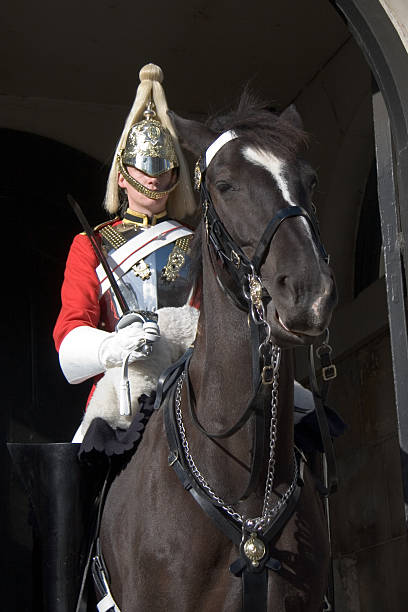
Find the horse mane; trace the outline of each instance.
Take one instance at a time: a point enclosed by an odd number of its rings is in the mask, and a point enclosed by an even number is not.
[[[298,154],[299,150],[307,144],[307,135],[300,126],[288,121],[273,110],[271,104],[260,99],[249,90],[245,89],[238,102],[237,107],[225,114],[218,114],[209,118],[206,123],[208,127],[218,134],[228,130],[235,131],[243,145],[250,146],[263,150],[269,150],[276,154],[292,159]]]

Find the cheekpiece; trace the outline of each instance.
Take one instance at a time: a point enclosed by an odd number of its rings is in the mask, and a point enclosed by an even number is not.
[[[124,166],[132,166],[150,176],[157,176],[179,166],[179,162],[177,157],[172,138],[169,132],[158,120],[154,118],[156,114],[153,108],[153,104],[150,101],[144,113],[146,118],[132,126],[128,134],[125,147],[121,152],[121,159]]]

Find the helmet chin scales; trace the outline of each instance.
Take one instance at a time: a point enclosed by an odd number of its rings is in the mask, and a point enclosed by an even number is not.
[[[129,174],[123,162],[123,157],[122,152],[118,154],[118,164],[120,172],[127,182],[139,192],[151,199],[157,200],[162,198],[170,194],[178,185],[178,180],[170,189],[163,191],[151,190],[146,187],[139,182],[133,177]],[[151,174],[144,170],[142,170],[145,174],[149,174],[151,176],[157,176],[152,174]],[[137,166],[133,166],[140,170],[142,169]],[[128,165],[134,165],[129,163]]]

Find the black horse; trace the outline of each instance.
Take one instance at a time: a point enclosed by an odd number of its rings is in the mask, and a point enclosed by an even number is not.
[[[297,112],[291,107],[278,116],[244,99],[236,112],[213,121],[207,126],[172,115],[182,145],[200,158],[204,216],[198,231],[202,241],[202,301],[197,337],[191,359],[168,396],[175,417],[169,437],[177,438],[178,450],[170,453],[161,409],[153,414],[137,452],[111,486],[106,502],[101,529],[102,550],[110,574],[112,594],[122,612],[238,611],[242,609],[242,582],[228,570],[232,563],[235,574],[247,575],[247,602],[264,588],[260,606],[275,612],[316,612],[322,609],[328,569],[328,541],[321,501],[310,473],[293,449],[293,361],[291,347],[317,343],[328,326],[336,300],[335,284],[313,218],[312,195],[317,176],[299,156],[305,139]],[[185,481],[184,489],[174,469],[177,465]],[[216,437],[230,428],[230,435]],[[259,358],[261,377],[257,382]],[[255,402],[254,412],[246,409]]]

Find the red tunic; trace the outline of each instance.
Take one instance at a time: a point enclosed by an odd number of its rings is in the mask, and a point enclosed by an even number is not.
[[[68,255],[61,292],[62,306],[54,329],[53,336],[57,352],[66,335],[75,328],[81,326],[89,326],[107,331],[113,331],[107,323],[111,319],[103,309],[108,306],[100,306],[100,285],[95,271],[99,263],[88,237],[84,234],[78,234],[74,239]],[[189,305],[199,308],[201,290],[197,286]],[[102,225],[110,224],[114,226],[123,222],[117,219]]]
[[[53,336],[57,352],[66,335],[75,328],[81,326],[87,326],[104,329],[106,331],[114,331],[106,324],[109,319],[102,310],[99,302],[100,296],[100,284],[95,270],[100,263],[86,234],[79,234],[74,238],[67,258],[63,284],[61,290],[61,298],[62,306],[54,329]],[[120,224],[121,220],[107,221],[104,225],[110,224],[114,226]]]
[[[85,326],[98,327],[100,320],[99,294],[100,292],[99,283],[95,270],[99,263],[91,245],[89,238],[82,234],[75,236],[68,255],[64,276],[64,280],[61,290],[61,296],[62,306],[53,333],[54,340],[57,351],[66,335],[76,327]]]
[[[69,332],[78,327],[85,326],[102,329],[109,332],[113,331],[107,322],[112,320],[111,316],[105,311],[109,303],[104,301],[100,302],[100,284],[96,272],[99,262],[88,237],[84,234],[79,234],[74,238],[67,258],[63,284],[61,290],[61,296],[62,306],[54,328],[53,335],[55,345],[58,352],[62,342]],[[200,291],[196,291],[189,304],[199,309],[199,297]],[[120,224],[122,220],[115,220],[106,223],[114,225]],[[101,378],[103,374],[94,378],[95,382]]]

